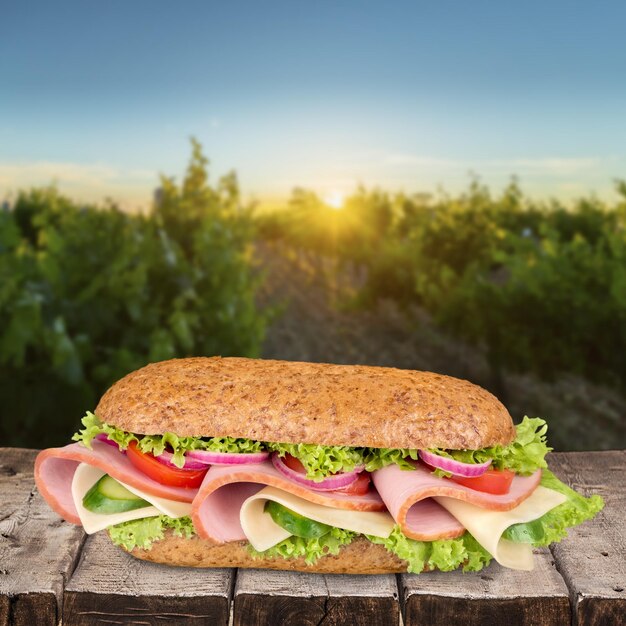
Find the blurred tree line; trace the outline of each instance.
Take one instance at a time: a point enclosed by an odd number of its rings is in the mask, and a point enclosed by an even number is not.
[[[391,195],[379,190],[358,189],[339,211],[328,206],[312,192],[296,189],[286,209],[258,216],[260,236],[337,259],[338,266],[357,263],[366,279],[351,304],[366,309],[384,297],[406,306],[417,305],[428,311],[436,323],[451,334],[485,350],[492,372],[494,391],[504,397],[502,371],[532,372],[546,380],[561,372],[574,372],[591,380],[622,386],[626,383],[626,182],[617,183],[618,202],[610,206],[594,197],[582,198],[567,207],[556,201],[538,202],[525,198],[515,180],[496,198],[475,179],[465,193],[455,196],[444,195],[434,199],[423,196]]]
[[[66,443],[86,409],[94,409],[100,395],[114,381],[149,362],[188,355],[258,355],[268,315],[255,306],[255,295],[260,279],[250,260],[254,226],[250,209],[242,207],[237,178],[231,173],[212,185],[208,181],[208,164],[199,144],[193,140],[191,160],[182,183],[163,176],[153,205],[147,215],[126,213],[111,203],[103,207],[79,205],[50,188],[20,192],[12,206],[0,211],[0,441],[5,445],[40,447]]]
[[[420,307],[451,336],[471,343],[486,354],[493,374],[493,390],[506,400],[501,383],[503,371],[531,372],[546,380],[564,371],[619,387],[626,383],[626,182],[617,183],[618,200],[610,205],[594,197],[581,198],[568,207],[556,201],[540,202],[526,198],[514,181],[496,197],[475,180],[462,195],[412,196],[359,187],[339,211],[327,205],[313,192],[296,188],[285,209],[261,214],[242,204],[236,175],[230,173],[211,185],[200,145],[194,141],[189,166],[181,183],[163,176],[152,206],[146,214],[128,214],[111,203],[101,206],[77,204],[51,188],[26,190],[0,212],[0,442],[4,445],[46,446],[65,443],[85,410],[94,408],[101,394],[112,382],[148,362],[186,355],[258,355],[271,311],[257,307],[256,298],[261,279],[251,254],[255,239],[274,241],[331,261],[330,267],[358,268],[359,284],[346,297],[346,305],[366,310],[382,299],[391,299],[403,307]]]

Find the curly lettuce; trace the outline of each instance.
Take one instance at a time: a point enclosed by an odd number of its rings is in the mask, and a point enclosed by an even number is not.
[[[165,515],[161,515],[126,522],[109,527],[107,531],[113,543],[131,551],[136,547],[147,550],[151,549],[153,543],[164,538],[166,531],[171,530],[175,536],[190,538],[196,533],[190,517],[172,518]]]
[[[430,451],[440,456],[451,458],[464,463],[473,463],[478,464],[492,459],[492,468],[500,470],[509,469],[520,475],[529,475],[538,469],[544,469],[548,467],[545,457],[552,449],[547,444],[547,423],[542,418],[532,418],[524,417],[521,423],[516,425],[516,438],[512,443],[506,446],[499,445],[477,450],[455,450],[431,449]],[[449,472],[437,469],[435,473],[440,476],[451,476]]]
[[[90,448],[92,439],[99,434],[104,434],[117,443],[124,450],[134,440],[141,451],[159,456],[166,448],[174,453],[173,461],[179,468],[184,466],[184,455],[187,451],[200,449],[224,452],[247,453],[268,449],[282,456],[289,454],[299,459],[305,468],[307,478],[318,481],[338,472],[351,472],[356,466],[365,465],[366,470],[371,472],[394,463],[406,470],[414,469],[414,463],[418,458],[418,449],[366,448],[343,446],[328,446],[304,443],[286,443],[264,442],[244,438],[222,437],[180,437],[170,431],[160,435],[139,435],[127,432],[102,422],[93,413],[88,412],[82,421],[84,428],[71,438]],[[516,439],[507,446],[495,446],[478,450],[456,450],[432,449],[436,454],[468,463],[480,463],[491,458],[496,469],[510,469],[519,474],[529,474],[540,468],[546,469],[545,455],[551,450],[546,443],[547,425],[543,419],[526,417],[516,428]],[[438,475],[449,476],[445,471],[435,470]]]
[[[306,470],[306,477],[318,482],[330,475],[339,472],[350,472],[357,466],[365,464],[365,449],[345,446],[328,446],[309,444],[274,443],[270,442],[265,445],[271,450],[277,453],[282,457],[288,454],[298,458]]]
[[[489,564],[492,558],[490,554],[467,532],[459,538],[425,542],[408,538],[401,531],[399,526],[395,526],[389,537],[385,538],[366,535],[372,543],[383,545],[386,549],[407,562],[407,571],[418,574],[435,568],[444,571],[454,570],[463,565],[463,572],[472,571],[478,571]]]
[[[271,558],[280,557],[289,559],[303,557],[308,565],[313,564],[321,557],[328,555],[337,555],[342,546],[349,544],[356,537],[357,533],[334,527],[327,533],[319,538],[304,538],[292,536],[284,540],[267,550],[261,552],[257,551],[249,544],[248,549],[253,558]]]
[[[180,437],[168,431],[161,435],[138,435],[124,431],[100,421],[98,417],[92,412],[88,412],[82,420],[84,428],[72,436],[72,441],[78,441],[90,449],[92,440],[99,434],[104,434],[110,439],[116,442],[122,450],[126,449],[131,442],[135,441],[142,452],[159,456],[167,449],[173,452],[172,462],[179,468],[184,467],[184,455],[187,451],[200,449],[221,452],[248,453],[263,450],[263,443],[243,438],[221,437],[208,438],[196,437]]]
[[[494,469],[510,469],[519,474],[526,475],[533,473],[536,469],[543,469],[547,467],[545,456],[551,449],[547,444],[546,433],[548,428],[546,422],[539,418],[532,418],[524,417],[523,421],[516,426],[516,438],[512,443],[506,446],[496,446],[475,450],[454,450],[438,448],[429,449],[432,453],[466,463],[481,463],[491,458]],[[401,469],[410,470],[414,469],[414,464],[410,461],[415,461],[419,458],[417,449],[370,448],[366,457],[366,470],[371,472],[391,464],[397,464]],[[451,473],[436,468],[434,473],[439,476],[451,476]]]
[[[550,470],[544,470],[542,474],[541,485],[547,488],[564,494],[567,498],[565,502],[551,510],[538,519],[530,522],[517,524],[510,527],[504,532],[503,537],[517,542],[531,543],[536,547],[546,546],[554,542],[558,542],[567,536],[567,529],[576,526],[593,517],[604,507],[604,500],[598,495],[593,495],[588,498],[581,495],[563,483]]]
[[[390,448],[370,448],[365,459],[366,463],[365,470],[371,472],[380,469],[388,465],[397,464],[401,469],[408,470],[413,470],[414,466],[409,459],[415,461],[419,458],[417,449],[412,449],[400,448],[396,449]]]

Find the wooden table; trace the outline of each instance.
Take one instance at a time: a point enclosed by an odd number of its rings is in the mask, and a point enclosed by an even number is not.
[[[626,451],[551,454],[550,466],[563,480],[584,493],[601,493],[607,506],[597,518],[572,531],[564,542],[536,552],[536,569],[531,573],[503,569],[495,563],[481,572],[465,574],[460,572],[378,576],[321,575],[252,570],[170,568],[138,561],[113,546],[102,532],[87,538],[81,528],[66,523],[50,510],[34,487],[32,468],[36,450],[0,449],[0,626],[57,624],[62,619],[64,626],[84,624],[208,624],[217,626],[261,624],[282,625],[399,625],[401,618],[406,626],[436,624],[485,624],[494,625],[535,624],[539,626],[579,624],[626,624],[626,542],[624,517],[626,513]]]

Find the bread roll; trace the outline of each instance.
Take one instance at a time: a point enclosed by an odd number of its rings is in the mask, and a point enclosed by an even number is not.
[[[96,409],[96,415],[103,421],[124,430],[140,434],[161,434],[168,431],[181,436],[239,437],[263,441],[359,447],[478,449],[498,444],[505,445],[513,440],[515,431],[509,412],[492,394],[470,382],[434,373],[382,367],[339,365],[239,358],[197,357],[154,363],[129,374],[116,383],[105,393]]]
[[[349,544],[342,546],[338,554],[320,557],[313,565],[306,565],[304,558],[253,558],[247,548],[247,542],[243,541],[215,544],[195,536],[190,538],[178,537],[168,532],[163,540],[153,543],[151,550],[136,548],[129,552],[136,558],[169,565],[205,568],[231,567],[236,568],[265,568],[316,573],[361,574],[381,574],[406,572],[407,563],[388,551],[384,546],[372,543],[364,537],[357,537]]]

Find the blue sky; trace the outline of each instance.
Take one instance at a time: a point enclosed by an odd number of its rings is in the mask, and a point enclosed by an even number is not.
[[[84,1],[5,3],[0,22],[0,197],[26,185],[56,181],[62,190],[83,199],[117,198],[130,207],[148,203],[159,172],[180,176],[189,155],[188,137],[193,134],[202,142],[216,176],[234,168],[247,195],[277,199],[299,184],[326,194],[347,193],[359,183],[410,192],[435,190],[439,185],[452,192],[465,188],[472,171],[497,190],[515,173],[530,195],[571,197],[591,192],[610,198],[614,178],[626,178],[626,46],[623,31],[626,18],[625,2],[340,2],[197,2],[119,1]]]

